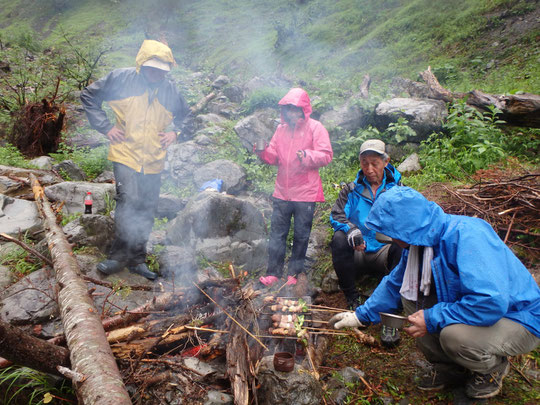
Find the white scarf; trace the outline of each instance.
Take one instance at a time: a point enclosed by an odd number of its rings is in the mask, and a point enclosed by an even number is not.
[[[409,249],[409,253],[400,293],[405,299],[412,301],[418,301],[419,265],[419,253],[420,247],[411,245]],[[423,253],[422,276],[420,283],[420,291],[426,296],[430,294],[431,278],[431,262],[433,258],[433,247],[425,247]]]

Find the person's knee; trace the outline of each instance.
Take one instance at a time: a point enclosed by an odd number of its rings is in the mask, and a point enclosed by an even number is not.
[[[443,328],[440,334],[440,342],[441,346],[447,355],[452,358],[459,357],[463,357],[465,350],[466,352],[469,347],[472,351],[474,347],[474,340],[472,336],[464,330],[463,325],[458,324],[454,324]],[[470,357],[469,353],[466,357]]]
[[[336,231],[333,236],[332,239],[331,244],[330,244],[332,252],[347,251],[351,250],[351,249],[348,243],[346,234],[342,231]]]

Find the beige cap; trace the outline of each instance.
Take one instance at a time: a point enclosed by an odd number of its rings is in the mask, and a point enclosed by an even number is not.
[[[375,152],[379,154],[385,154],[385,143],[380,140],[373,139],[365,141],[361,146],[360,149],[360,154],[365,153],[363,152],[371,151]]]
[[[142,66],[156,68],[167,72],[171,70],[171,68],[170,63],[164,62],[157,58],[151,58],[142,64]]]

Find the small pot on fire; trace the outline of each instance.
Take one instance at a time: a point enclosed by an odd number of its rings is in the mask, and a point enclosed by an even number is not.
[[[274,354],[273,362],[274,368],[277,371],[286,372],[291,372],[294,368],[295,363],[294,354],[287,352],[278,352]]]

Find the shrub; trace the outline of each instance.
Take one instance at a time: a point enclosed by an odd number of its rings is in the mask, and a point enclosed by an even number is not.
[[[111,162],[107,160],[108,146],[100,146],[95,148],[70,146],[63,143],[60,143],[58,152],[49,154],[58,162],[66,160],[71,160],[79,166],[90,180],[96,177],[105,170],[111,170],[112,166]]]
[[[6,144],[5,146],[0,147],[0,161],[2,165],[12,166],[16,167],[27,168],[32,168],[33,166],[28,162],[17,148],[10,144]]]
[[[242,104],[244,110],[246,114],[252,114],[255,110],[268,107],[276,108],[280,99],[287,93],[288,89],[279,88],[273,87],[265,87],[254,91]]]

